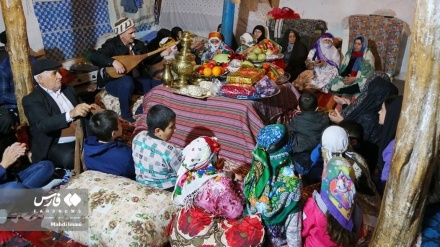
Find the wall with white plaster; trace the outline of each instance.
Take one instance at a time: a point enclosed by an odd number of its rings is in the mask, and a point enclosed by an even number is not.
[[[412,0],[329,0],[280,0],[279,7],[288,7],[299,13],[302,19],[321,19],[327,22],[328,30],[330,32],[336,36],[344,39],[343,48],[343,52],[346,52],[348,45],[348,27],[343,27],[343,19],[351,15],[360,14],[372,14],[374,11],[382,9],[390,9],[396,12],[396,17],[406,22],[412,31],[414,15],[415,13],[416,1]],[[395,78],[405,80],[408,63],[410,42],[411,36],[409,36],[403,59],[400,74]]]

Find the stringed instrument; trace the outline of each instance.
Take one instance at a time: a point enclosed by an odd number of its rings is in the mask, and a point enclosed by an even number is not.
[[[135,55],[122,55],[111,57],[116,60],[117,60],[124,65],[125,69],[126,69],[124,73],[117,73],[114,67],[106,67],[105,70],[108,75],[114,79],[119,78],[130,72],[132,70],[141,62],[146,58],[153,55],[163,51],[171,47],[180,43],[180,41],[178,41],[166,46],[162,47],[154,51],[145,54]]]

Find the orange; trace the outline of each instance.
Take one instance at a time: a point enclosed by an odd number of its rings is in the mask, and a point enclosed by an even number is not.
[[[212,75],[212,69],[208,67],[205,67],[203,71],[204,76],[207,76],[208,77]]]
[[[212,72],[213,76],[218,76],[222,74],[222,67],[218,66],[216,66],[212,68]]]

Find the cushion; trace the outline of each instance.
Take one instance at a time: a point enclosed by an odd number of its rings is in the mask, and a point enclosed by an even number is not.
[[[104,109],[111,110],[115,111],[118,115],[121,115],[120,105],[119,100],[118,98],[111,95],[104,89],[95,96],[95,103]],[[135,113],[139,106],[142,104],[143,100],[143,96],[139,95],[133,95],[132,98],[132,114],[135,115]]]
[[[174,204],[171,200],[171,192],[145,186],[127,178],[103,173],[95,171],[87,171],[82,173],[74,179],[69,182],[66,189],[88,189],[89,196],[88,231],[78,231],[64,232],[64,234],[76,241],[89,246],[164,246],[168,241],[168,227],[175,212]],[[44,226],[52,230],[58,230],[54,227]]]
[[[259,215],[252,215],[237,219],[231,219],[217,218],[210,214],[199,208],[193,208],[188,210],[181,209],[173,220],[170,227],[170,238],[171,246],[177,246],[181,247],[186,246],[234,246],[246,247],[255,246],[262,246],[264,239],[264,227],[261,219]]]

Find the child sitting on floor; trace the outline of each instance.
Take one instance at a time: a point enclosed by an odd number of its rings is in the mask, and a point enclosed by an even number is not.
[[[168,143],[175,131],[176,115],[172,109],[162,105],[155,105],[149,109],[147,116],[147,121],[148,131],[143,131],[136,135],[134,139],[132,148],[133,152],[133,158],[135,163],[136,181],[143,184],[172,192],[176,183],[177,175],[181,162],[181,149],[169,143]]]
[[[303,210],[303,223],[302,234],[304,246],[355,246],[362,232],[362,213],[360,207],[357,206],[355,202],[356,191],[354,183],[355,175],[350,163],[344,158],[340,156],[335,156],[328,161],[320,192],[314,191],[312,197],[307,200]]]
[[[329,118],[325,112],[317,111],[318,102],[314,93],[305,92],[300,96],[298,107],[301,113],[293,117],[288,127],[292,136],[293,140],[292,146],[293,156],[296,164],[295,169],[302,175],[306,175],[312,163],[309,158],[312,150],[319,144],[323,130],[329,126],[330,122]]]
[[[91,117],[90,126],[93,136],[88,137],[85,141],[84,146],[84,160],[87,169],[115,175],[122,176],[134,179],[135,175],[134,168],[134,164],[132,156],[131,149],[123,143],[115,140],[122,135],[122,128],[120,124],[118,114],[110,109],[96,113]]]

